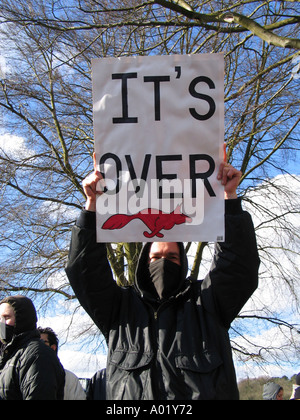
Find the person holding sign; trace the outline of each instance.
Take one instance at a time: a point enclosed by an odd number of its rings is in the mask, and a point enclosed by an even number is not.
[[[238,399],[239,395],[228,332],[230,325],[257,287],[259,262],[255,235],[251,217],[248,213],[242,210],[241,201],[237,196],[236,191],[241,176],[240,172],[227,163],[221,163],[217,178],[225,187],[225,242],[217,243],[211,269],[203,281],[187,278],[187,260],[182,243],[170,242],[147,243],[141,253],[133,286],[122,288],[115,283],[108,260],[105,244],[96,242],[96,186],[102,176],[96,169],[83,183],[87,198],[86,209],[82,212],[73,229],[71,245],[66,270],[71,285],[79,301],[103,334],[108,344],[107,372],[107,400],[199,400]]]

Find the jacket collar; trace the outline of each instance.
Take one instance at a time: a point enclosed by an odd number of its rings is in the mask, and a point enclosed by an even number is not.
[[[4,364],[5,363],[7,359],[11,356],[11,354],[23,346],[30,341],[34,339],[39,339],[40,335],[37,329],[34,330],[25,332],[24,332],[14,336],[11,342],[1,347],[0,368],[2,367],[4,360]]]

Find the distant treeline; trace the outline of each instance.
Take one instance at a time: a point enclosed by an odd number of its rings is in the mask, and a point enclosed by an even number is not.
[[[244,379],[239,382],[240,400],[262,400],[263,390],[263,386],[268,382],[274,382],[278,384],[283,387],[284,391],[284,400],[289,400],[291,396],[293,388],[293,384],[295,384],[296,378],[296,374],[289,379],[287,376],[280,377],[282,378],[274,377],[272,378],[267,376],[263,376],[258,378],[254,378]]]

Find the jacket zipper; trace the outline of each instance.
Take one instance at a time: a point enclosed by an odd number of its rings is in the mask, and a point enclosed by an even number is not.
[[[158,307],[155,311],[153,308],[153,319],[154,321],[152,337],[153,337],[153,345],[155,346],[154,351],[155,349],[154,370],[153,383],[154,389],[153,387],[154,396],[157,398],[165,393],[164,392],[164,391],[161,387],[160,379],[161,373],[161,367],[159,361],[158,363],[159,351],[159,336],[158,331],[159,333],[158,324],[158,313],[159,309]]]
[[[155,342],[155,372],[156,376],[155,385],[155,390],[156,398],[162,398],[162,396],[168,397],[167,396],[164,387],[160,381],[160,377],[163,377],[162,368],[159,361],[159,351],[160,353],[159,344],[159,335],[158,318],[158,314],[162,309],[163,307],[168,305],[169,301],[166,301],[161,304],[156,310],[153,309],[154,328],[153,333],[153,338]]]

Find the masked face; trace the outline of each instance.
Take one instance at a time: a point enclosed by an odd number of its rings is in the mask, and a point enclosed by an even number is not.
[[[6,323],[4,318],[2,316],[0,319],[0,341],[4,344],[8,344],[12,339],[14,334],[14,330],[15,330],[14,326],[8,325]]]
[[[181,273],[181,267],[180,250],[178,244],[175,242],[154,242],[151,246],[149,254],[149,268],[150,278],[160,299],[166,299],[175,294],[180,285]]]
[[[173,262],[166,259],[160,259],[149,264],[149,268],[150,278],[156,290],[158,295],[161,300],[167,299],[176,293],[177,289],[179,288],[181,275],[181,268],[178,264]]]
[[[12,306],[6,303],[4,303],[0,305],[0,341],[5,344],[9,343],[12,339],[15,331],[15,314],[13,309]]]

